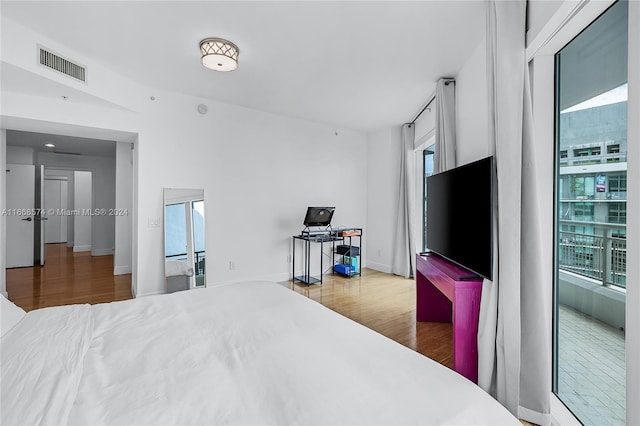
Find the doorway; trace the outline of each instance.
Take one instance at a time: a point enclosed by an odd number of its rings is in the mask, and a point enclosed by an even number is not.
[[[70,211],[68,188],[69,184],[67,176],[45,176],[44,181],[44,189],[43,194],[44,202],[43,209],[48,212],[55,212],[55,214],[47,215],[44,225],[44,244],[57,243],[67,243],[68,239],[68,221],[66,212]]]
[[[20,123],[21,130],[3,130],[3,143],[6,154],[2,159],[4,164],[9,164],[16,159],[33,167],[45,166],[42,192],[46,197],[39,207],[48,216],[43,216],[43,242],[74,251],[87,250],[88,258],[110,258],[110,276],[124,275],[130,294],[135,285],[132,279],[132,255],[134,251],[134,241],[132,229],[133,217],[117,218],[106,212],[118,209],[133,216],[134,178],[134,144],[137,135],[114,131],[106,131],[108,135],[116,137],[109,141],[111,154],[107,156],[101,153],[101,148],[84,136],[92,134],[92,129],[56,124],[56,132],[62,127],[69,131],[66,135],[25,131],[24,121]],[[93,197],[80,208],[75,208],[73,177],[75,172],[84,172],[90,176],[88,188]],[[2,250],[5,261],[15,246],[11,240],[11,230],[16,228],[6,222],[5,231],[7,250]],[[84,220],[88,221],[88,237],[84,242],[77,240],[75,230]],[[3,268],[18,266],[8,262],[3,265],[2,290],[6,295],[8,273]],[[46,150],[43,142],[36,139],[41,137],[53,138],[54,149]],[[20,146],[14,142],[17,133],[27,137],[27,143]],[[98,198],[101,193],[110,196],[110,205]],[[90,152],[85,154],[76,148],[85,143]],[[95,135],[104,136],[105,130],[95,128]],[[63,139],[75,145],[70,149],[64,146]],[[116,146],[124,155],[116,159]],[[34,128],[41,128],[42,123],[33,122]],[[109,179],[104,177],[105,169],[109,169]],[[28,267],[33,262],[25,262],[22,266]],[[23,188],[22,193],[35,193]],[[31,238],[31,254],[35,252]],[[116,257],[120,259],[118,264],[113,264]],[[47,259],[47,265],[52,266],[51,259]],[[116,183],[116,170],[120,179]],[[4,124],[11,124],[11,120],[6,120]],[[19,179],[23,187],[26,181]],[[72,135],[80,132],[82,137]],[[119,232],[116,242],[116,228]],[[107,168],[104,163],[111,163]],[[4,203],[5,209],[10,204]],[[29,188],[34,186],[27,182]]]
[[[627,148],[636,141],[627,138],[628,76],[628,2],[621,1],[615,3],[556,54],[556,112],[555,217],[554,316],[553,391],[583,424],[624,424],[626,420],[626,343],[627,247]]]
[[[35,191],[24,191],[23,188],[35,188],[35,166],[31,165],[8,163],[5,169],[6,183],[6,231],[7,247],[12,248],[6,252],[6,268],[29,267],[34,265],[34,230],[35,202]]]

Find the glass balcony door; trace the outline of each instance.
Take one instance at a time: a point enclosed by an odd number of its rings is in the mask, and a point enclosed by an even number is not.
[[[554,335],[554,392],[583,424],[624,424],[626,403],[625,322],[626,291],[627,155],[627,103],[628,3],[619,0],[556,55],[556,144]]]

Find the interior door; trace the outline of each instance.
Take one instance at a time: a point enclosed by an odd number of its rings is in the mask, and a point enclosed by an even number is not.
[[[35,165],[25,165],[7,164],[6,169],[6,248],[6,268],[34,266],[34,240],[35,186]]]
[[[63,209],[66,209],[67,185],[66,181],[55,179],[46,179],[44,183],[44,208],[48,211],[53,211],[58,212]],[[66,237],[67,231],[66,226],[67,216],[56,214],[49,214],[44,226],[45,232],[45,243],[55,243],[66,242]]]
[[[37,234],[34,242],[36,251],[36,256],[33,263],[37,263],[41,266],[44,266],[45,262],[45,245],[44,236],[45,238],[44,229],[44,221],[48,220],[47,215],[43,214],[35,216],[35,227],[34,232]],[[40,165],[36,170],[36,208],[42,209],[44,205],[44,178],[45,174],[44,169],[44,165]]]

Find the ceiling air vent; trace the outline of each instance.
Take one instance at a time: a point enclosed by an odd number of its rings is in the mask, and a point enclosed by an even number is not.
[[[86,82],[86,68],[70,61],[39,46],[39,60],[40,64],[83,82]]]
[[[79,156],[83,154],[80,153],[72,152],[58,151],[54,151],[55,154],[73,155]]]

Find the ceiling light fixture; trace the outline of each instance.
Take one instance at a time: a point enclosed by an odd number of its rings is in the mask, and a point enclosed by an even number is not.
[[[55,148],[55,144],[51,143],[46,143],[45,142],[44,147],[51,148]]]
[[[239,50],[237,46],[233,43],[220,38],[206,38],[200,42],[201,62],[205,67],[213,70],[226,72],[235,70],[238,66],[238,60]]]

